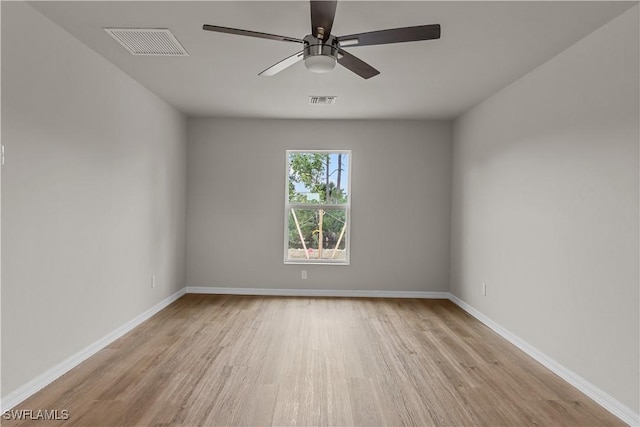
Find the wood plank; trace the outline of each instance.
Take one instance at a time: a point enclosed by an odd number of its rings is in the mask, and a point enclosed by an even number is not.
[[[254,426],[258,425],[353,426],[411,425],[430,426],[594,425],[620,426],[625,424],[447,300],[324,298],[187,295],[18,406],[15,410],[69,410],[69,421],[3,421],[3,426],[59,425],[90,426],[204,426],[209,425]]]

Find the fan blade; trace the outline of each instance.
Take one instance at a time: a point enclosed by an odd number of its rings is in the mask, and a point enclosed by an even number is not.
[[[344,46],[357,46],[376,45],[407,42],[424,40],[439,39],[441,32],[439,24],[427,25],[392,29],[342,36],[337,38],[340,43],[344,43]]]
[[[318,37],[318,28],[322,27],[324,31],[322,39],[326,41],[330,34],[334,20],[337,3],[337,1],[321,0],[310,0],[311,12],[311,21],[312,33],[314,37]]]
[[[301,51],[275,64],[261,72],[259,75],[272,76],[302,60],[304,56],[304,51]]]
[[[303,43],[303,40],[291,37],[270,34],[246,30],[224,27],[205,24],[203,26],[203,30],[217,32],[239,35],[261,38],[279,41],[294,42],[299,43]]]
[[[356,57],[341,49],[339,49],[339,54],[343,56],[338,58],[338,63],[353,72],[357,74],[365,79],[368,79],[377,75],[381,73],[380,72],[368,64]]]

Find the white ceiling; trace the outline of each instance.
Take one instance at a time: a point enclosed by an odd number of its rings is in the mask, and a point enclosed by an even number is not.
[[[48,1],[31,3],[35,8],[172,105],[191,116],[294,118],[382,118],[443,119],[455,117],[565,49],[632,6],[635,2],[588,1],[504,2],[343,1],[338,3],[333,34],[340,35],[406,26],[439,23],[443,29],[440,40],[373,46],[353,47],[345,49],[380,70],[381,74],[367,81],[339,66],[332,73],[321,75],[310,73],[301,62],[273,77],[258,77],[259,71],[300,50],[297,44],[202,31],[202,24],[219,25],[301,38],[310,33],[309,3],[305,1],[270,2],[156,1]],[[189,52],[189,57],[155,57],[133,56],[103,31],[102,27],[132,27],[169,28]],[[331,106],[308,106],[308,95],[338,95],[337,103]]]

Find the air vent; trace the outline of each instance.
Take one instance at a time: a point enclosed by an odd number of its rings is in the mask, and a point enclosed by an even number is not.
[[[335,103],[337,99],[337,96],[309,96],[309,104],[312,105],[331,105]]]
[[[109,34],[133,55],[154,56],[188,56],[188,53],[172,33],[169,29],[111,28],[103,28]]]

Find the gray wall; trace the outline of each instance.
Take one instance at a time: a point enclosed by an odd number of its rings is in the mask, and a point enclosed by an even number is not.
[[[638,5],[460,117],[454,125],[451,292],[566,367],[590,381],[638,413],[639,391],[639,248],[639,202]],[[483,281],[489,286],[486,298],[480,293]]]
[[[189,123],[188,180],[187,285],[192,286],[229,287],[337,289],[344,290],[438,291],[447,291],[450,214],[450,122],[390,121],[343,121],[192,119]],[[352,149],[352,188],[351,266],[283,265],[283,234],[286,149]],[[308,280],[301,281],[299,274],[302,269],[308,270]]]
[[[146,310],[184,286],[184,256],[186,193],[186,118],[23,2],[2,2],[2,140],[7,152],[7,161],[3,169],[2,208],[2,391],[4,396]],[[150,277],[157,274],[157,287],[151,290]]]

